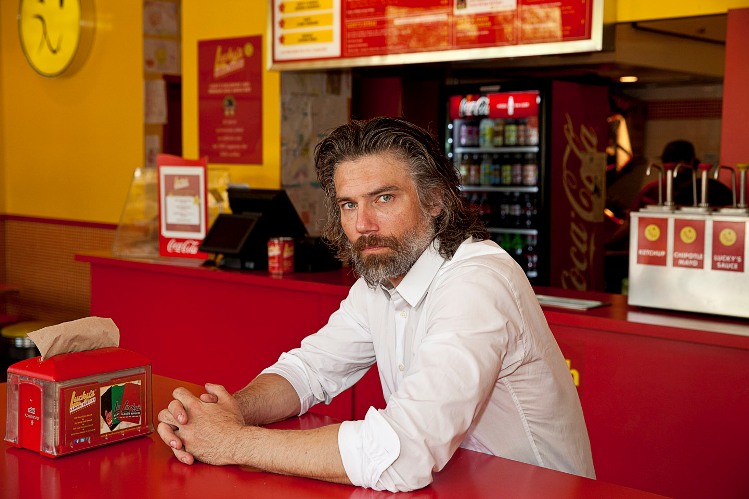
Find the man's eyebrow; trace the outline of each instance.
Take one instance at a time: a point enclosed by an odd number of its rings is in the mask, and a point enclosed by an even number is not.
[[[375,197],[384,193],[400,191],[402,189],[397,185],[386,185],[364,194],[364,197]],[[337,203],[352,201],[353,200],[349,197],[342,196],[344,197],[337,197],[336,200]]]

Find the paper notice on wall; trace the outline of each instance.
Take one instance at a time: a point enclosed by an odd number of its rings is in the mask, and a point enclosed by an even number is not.
[[[179,36],[179,16],[177,3],[162,1],[145,1],[143,5],[143,30],[144,34],[154,35]]]
[[[167,108],[166,85],[165,81],[161,79],[144,80],[144,122],[147,124],[167,124]]]
[[[177,75],[181,74],[180,59],[180,48],[179,41],[157,38],[144,38],[144,71],[151,72]]]

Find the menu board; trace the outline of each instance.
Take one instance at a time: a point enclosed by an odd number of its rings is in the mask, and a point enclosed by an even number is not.
[[[602,50],[603,0],[285,0],[273,0],[270,21],[273,40],[270,45],[272,69],[297,69],[319,67],[342,67],[526,56]]]

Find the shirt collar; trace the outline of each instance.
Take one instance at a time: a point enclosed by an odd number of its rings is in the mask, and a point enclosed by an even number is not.
[[[416,306],[426,294],[430,284],[445,261],[445,259],[439,254],[438,247],[439,243],[436,239],[421,255],[394,291],[400,294],[408,303],[412,307]]]

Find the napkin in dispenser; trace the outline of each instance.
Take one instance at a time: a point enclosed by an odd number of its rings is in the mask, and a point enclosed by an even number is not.
[[[42,355],[15,363],[7,369],[7,416],[5,440],[14,446],[33,450],[49,457],[55,457],[151,433],[153,429],[151,410],[151,361],[139,354],[119,347],[119,331],[111,318],[89,317],[44,328],[28,334]]]

